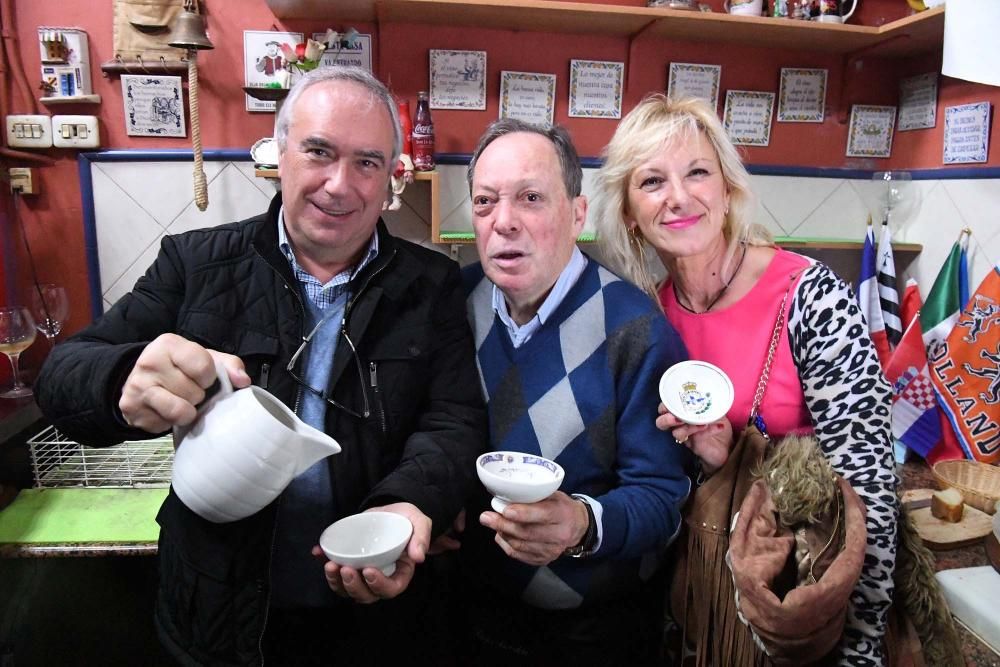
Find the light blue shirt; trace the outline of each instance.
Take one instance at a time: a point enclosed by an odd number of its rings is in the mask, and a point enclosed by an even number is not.
[[[327,607],[335,603],[336,598],[326,585],[317,561],[310,555],[310,548],[318,542],[319,534],[336,518],[331,477],[326,460],[322,459],[295,478],[283,492],[275,535],[274,554],[272,561],[272,604],[280,608]],[[303,269],[297,261],[285,229],[282,208],[278,217],[279,248],[288,260],[305,300],[307,329],[311,334],[310,340],[301,358],[298,372],[308,386],[322,391],[327,388],[343,316],[349,296],[350,280],[378,255],[378,234],[373,234],[367,253],[357,265],[339,273],[324,284]],[[320,430],[325,430],[326,400],[305,388],[300,388],[296,414],[306,423]]]
[[[522,326],[517,324],[511,317],[502,291],[494,283],[493,288],[493,307],[507,331],[513,346],[517,348],[526,343],[541,327],[561,304],[569,292],[579,279],[586,267],[588,258],[575,246],[571,257],[553,287],[533,318]],[[600,547],[603,537],[603,527],[602,523],[603,509],[601,503],[584,494],[571,494],[576,498],[586,502],[593,510],[597,532],[597,538],[593,548],[594,552]]]
[[[587,257],[575,246],[570,259],[564,268],[553,287],[533,318],[523,325],[518,325],[511,317],[502,291],[494,283],[493,290],[493,307],[507,330],[513,345],[516,349],[528,341],[537,330],[542,326],[561,303],[582,274],[587,264]]]

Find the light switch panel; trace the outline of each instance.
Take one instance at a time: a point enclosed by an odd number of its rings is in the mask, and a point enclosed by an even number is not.
[[[12,147],[25,148],[47,148],[53,145],[51,117],[44,115],[7,115],[6,120],[6,130],[7,144]]]
[[[96,148],[100,146],[97,116],[69,115],[54,115],[52,119],[53,146],[68,148]]]

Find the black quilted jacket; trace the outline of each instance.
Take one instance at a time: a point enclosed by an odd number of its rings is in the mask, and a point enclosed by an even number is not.
[[[370,419],[363,420],[329,409],[326,430],[342,445],[342,453],[329,458],[336,506],[344,514],[402,499],[413,503],[432,519],[435,537],[450,525],[475,479],[474,459],[486,445],[486,421],[457,264],[437,252],[391,237],[379,222],[380,255],[356,277],[347,311],[347,330],[361,360],[367,385],[363,387],[348,345],[338,344],[330,384],[334,399],[347,406],[360,406],[365,391],[372,406]],[[240,355],[252,379],[294,409],[298,387],[284,369],[304,334],[304,307],[287,261],[277,247],[278,196],[266,214],[242,222],[166,237],[156,261],[133,289],[96,322],[56,347],[45,363],[36,384],[36,397],[45,415],[65,434],[88,445],[101,446],[151,435],[125,426],[115,406],[121,386],[144,345],[166,331],[176,333],[210,348]],[[269,559],[277,502],[243,521],[215,525],[190,512],[171,491],[160,510],[160,588],[156,617],[161,637],[183,663],[257,664],[266,616]],[[377,386],[372,386],[367,370],[377,366]]]

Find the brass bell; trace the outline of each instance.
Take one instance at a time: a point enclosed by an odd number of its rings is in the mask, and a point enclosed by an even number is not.
[[[173,47],[188,50],[196,50],[214,49],[214,46],[207,36],[204,16],[185,8],[177,17],[172,26],[172,36],[167,45]]]

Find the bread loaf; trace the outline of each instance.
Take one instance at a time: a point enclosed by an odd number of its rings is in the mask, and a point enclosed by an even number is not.
[[[963,498],[961,492],[954,488],[947,489],[934,492],[931,498],[931,515],[944,521],[955,523],[959,522],[963,519],[964,509]]]

